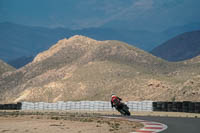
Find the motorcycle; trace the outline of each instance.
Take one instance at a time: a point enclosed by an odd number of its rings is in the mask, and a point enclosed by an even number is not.
[[[130,116],[132,114],[129,112],[129,108],[125,103],[121,102],[119,104],[114,106],[116,110],[122,114],[122,115],[126,116]]]

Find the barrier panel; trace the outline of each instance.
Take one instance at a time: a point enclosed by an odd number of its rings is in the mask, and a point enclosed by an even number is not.
[[[172,105],[172,110],[173,112],[177,112],[177,102],[173,102]]]
[[[165,111],[172,112],[185,112],[196,113],[200,113],[200,102],[192,102],[188,101],[184,101],[182,102],[153,102],[153,111],[163,111],[167,112]]]
[[[111,107],[111,103],[107,101],[79,101],[75,102],[71,101],[66,102],[60,101],[56,103],[50,103],[40,102],[36,103],[26,102],[22,102],[22,104],[21,109],[24,110],[67,110],[84,111],[113,111],[113,108]],[[151,111],[153,110],[152,103],[154,102],[150,101],[140,101],[142,102],[134,101],[129,101],[124,103],[129,107],[130,112],[131,111]]]
[[[195,111],[195,103],[191,102],[189,104],[189,111],[190,113],[194,113]]]
[[[189,103],[191,102],[187,101],[184,101],[183,104],[183,112],[189,112]]]
[[[200,102],[195,102],[195,113],[200,113]]]
[[[162,111],[162,102],[157,102],[157,109],[155,110],[159,111]]]
[[[20,103],[16,103],[18,104],[0,104],[0,110],[21,110],[21,108],[22,104]]]
[[[177,112],[183,112],[183,103],[181,102],[177,102]]]
[[[167,102],[163,102],[162,105],[161,109],[163,110],[161,111],[168,111],[168,103]]]
[[[36,103],[28,102],[20,102],[16,104],[0,104],[0,110],[60,110],[89,111],[113,111],[114,109],[115,108],[111,108],[111,103],[108,101],[75,101],[77,102],[72,101],[62,102],[64,101],[60,101],[56,103],[34,102]],[[200,102],[192,102],[188,101],[178,102],[163,102],[157,101],[159,102],[147,101],[129,101],[124,103],[129,107],[130,112],[131,111],[156,111],[175,112],[185,112],[196,113],[200,113]]]
[[[173,103],[171,102],[167,102],[168,110],[166,111],[171,112],[173,111]]]

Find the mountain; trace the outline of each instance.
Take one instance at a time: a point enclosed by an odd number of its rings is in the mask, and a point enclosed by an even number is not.
[[[16,69],[11,66],[7,64],[1,60],[0,61],[0,74],[1,76],[4,72],[13,71]]]
[[[66,33],[72,33],[65,29],[55,29],[53,30],[48,28],[38,27],[33,27],[15,24],[7,22],[3,23],[0,23],[0,50],[0,58],[6,61],[12,60],[23,56],[34,56],[38,53],[48,48],[62,38],[66,37],[70,36],[65,34]]]
[[[154,55],[162,58],[169,61],[181,61],[192,58],[196,56],[200,55],[200,31],[194,31],[190,32],[187,32],[177,36],[160,45],[152,50],[151,53]]]
[[[148,51],[153,50],[151,49],[157,46],[157,44],[158,44],[162,42],[165,37],[163,34],[155,32],[152,32],[144,30],[123,30],[107,28],[88,28],[86,29],[76,30],[75,33],[93,38],[97,40],[117,40],[125,42],[143,50]]]
[[[46,0],[40,1],[28,1],[24,0],[20,1],[7,1],[5,0],[0,2],[0,5],[2,5],[1,12],[0,22],[8,21],[24,25],[28,25],[46,27],[65,27],[71,29],[82,29],[95,27],[98,28],[102,27],[106,28],[128,30],[145,30],[153,32],[155,31],[160,32],[169,28],[173,26],[177,26],[184,25],[188,23],[200,22],[199,8],[200,2],[199,0],[126,0],[126,2],[119,0],[92,0],[94,1],[88,0],[81,1],[71,0],[60,0],[59,2]]]
[[[186,32],[190,32],[200,30],[200,23],[190,23],[186,24],[182,26],[175,26],[171,27],[161,33],[165,36],[166,36],[167,41],[168,40],[176,36]]]
[[[37,55],[31,63],[13,72],[3,74],[0,78],[0,101],[5,103],[7,102],[30,101],[37,101],[54,102],[62,100],[64,101],[75,100],[110,100],[110,94],[114,93],[120,96],[125,100],[171,100],[175,98],[177,100],[190,100],[195,101],[200,100],[198,88],[199,82],[198,78],[200,74],[200,70],[199,69],[200,63],[181,62],[177,63],[171,63],[165,61],[139,49],[119,41],[97,41],[84,36],[77,35],[67,39],[61,40],[47,50]],[[194,78],[195,88],[190,89],[186,88],[188,80]]]
[[[126,42],[130,44],[135,44],[136,47],[146,50],[150,50],[156,43],[156,42],[160,42],[160,41],[162,37],[156,37],[159,35],[156,33],[154,33],[146,31],[136,31],[124,30],[120,30],[101,28],[91,28],[79,30],[71,30],[64,28],[57,28],[53,29],[41,27],[26,26],[22,25],[7,22],[3,23],[0,23],[0,58],[9,63],[10,61],[18,59],[25,56],[26,57],[34,56],[40,52],[45,50],[62,38],[69,37],[78,34],[84,35],[99,40],[118,40]],[[20,63],[16,64],[10,63],[14,66],[19,66]],[[23,62],[22,64],[20,66],[23,66]]]
[[[180,27],[173,28],[163,32],[152,32],[144,30],[128,30],[124,29],[118,30],[120,29],[102,28],[90,28],[78,30],[72,30],[64,28],[51,28],[37,27],[21,25],[8,22],[3,22],[5,23],[0,23],[0,58],[10,64],[17,68],[24,66],[27,62],[21,57],[28,57],[37,55],[38,53],[47,49],[58,41],[62,38],[68,38],[72,36],[77,34],[87,36],[93,38],[97,40],[117,40],[125,42],[133,45],[138,48],[142,49],[146,51],[150,51],[157,46],[161,44],[167,40],[174,35],[184,31],[189,31],[193,29],[198,29],[200,24],[188,24],[188,28]],[[14,60],[19,60],[17,62]]]

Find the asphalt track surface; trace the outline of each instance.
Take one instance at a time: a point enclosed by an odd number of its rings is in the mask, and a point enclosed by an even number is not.
[[[131,118],[136,119],[146,120],[149,121],[153,121],[157,122],[162,123],[168,126],[169,127],[165,130],[160,133],[200,133],[200,118],[182,118],[172,117],[174,118],[170,117],[158,117],[152,116],[154,117],[148,116],[131,116]]]

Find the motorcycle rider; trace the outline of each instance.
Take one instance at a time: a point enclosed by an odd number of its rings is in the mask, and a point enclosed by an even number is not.
[[[129,111],[129,107],[125,104],[122,102],[120,101],[123,100],[114,94],[112,94],[111,97],[111,104],[112,108],[115,107],[117,111],[119,111],[121,114],[129,116],[131,115]]]
[[[111,97],[111,103],[112,109],[114,107],[118,110],[120,107],[120,103],[122,99],[117,96],[114,94],[112,94]]]

